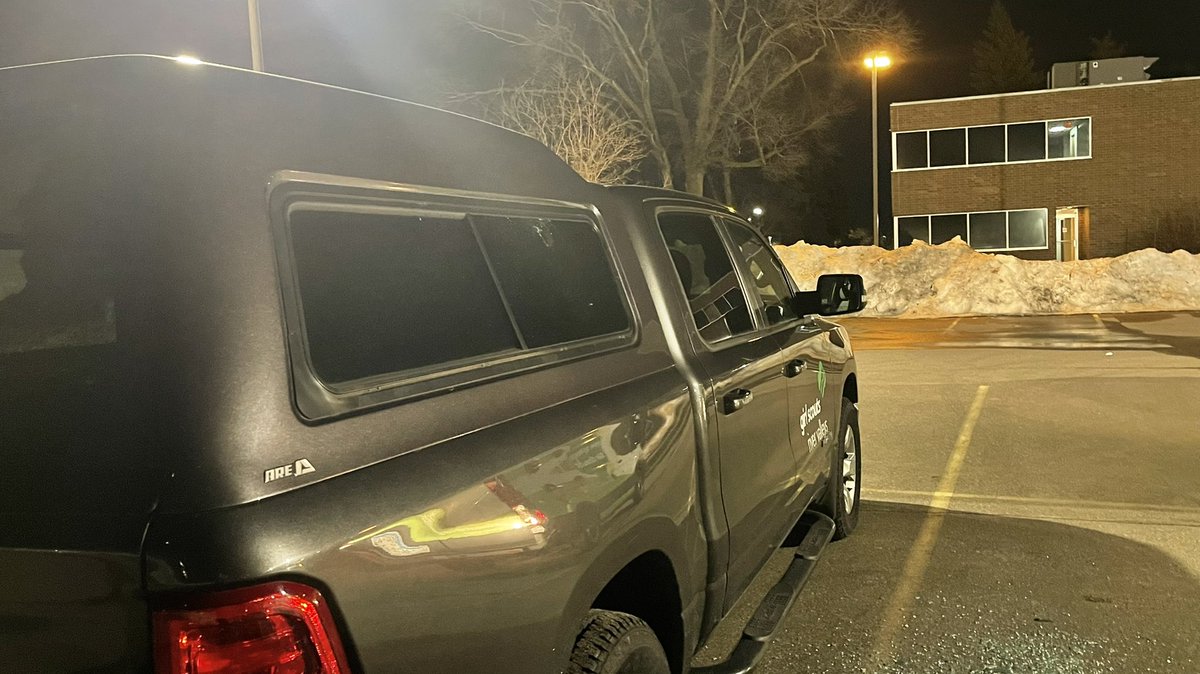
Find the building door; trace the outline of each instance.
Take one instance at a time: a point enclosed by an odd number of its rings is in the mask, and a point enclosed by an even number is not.
[[[1075,208],[1057,209],[1056,219],[1058,231],[1058,240],[1059,250],[1058,259],[1062,261],[1079,261],[1079,209]]]

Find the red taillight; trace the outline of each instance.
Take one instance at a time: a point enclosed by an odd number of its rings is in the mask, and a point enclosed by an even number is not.
[[[344,653],[328,608],[318,590],[296,583],[281,582],[214,594],[187,602],[187,608],[155,611],[153,620],[156,655],[156,673],[161,674],[349,674]]]

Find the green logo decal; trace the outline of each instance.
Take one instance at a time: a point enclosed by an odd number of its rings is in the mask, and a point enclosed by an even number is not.
[[[827,381],[827,377],[824,366],[824,363],[819,361],[818,366],[817,381],[821,397],[825,396]]]

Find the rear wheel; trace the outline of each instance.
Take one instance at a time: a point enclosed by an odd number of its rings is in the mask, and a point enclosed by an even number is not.
[[[841,421],[834,450],[831,454],[831,470],[824,500],[820,509],[834,520],[836,527],[834,536],[835,540],[844,538],[852,533],[858,522],[861,496],[861,451],[857,407],[847,399],[842,399]]]
[[[567,674],[670,674],[670,667],[664,651],[653,630],[641,619],[629,614],[612,611],[591,610],[574,645]]]

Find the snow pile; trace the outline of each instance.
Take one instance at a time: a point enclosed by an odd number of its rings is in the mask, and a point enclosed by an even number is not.
[[[1200,310],[1200,257],[1181,250],[1170,254],[1148,248],[1115,258],[1103,258],[1074,262],[1028,261],[1005,255],[978,253],[957,237],[951,241],[934,247],[919,241],[895,251],[870,246],[831,248],[802,243],[775,248],[801,287],[814,285],[817,276],[828,273],[855,273],[864,276],[869,308],[861,315],[907,317],[979,315],[1011,315]]]

